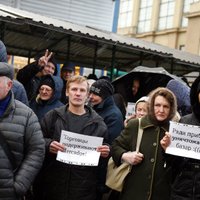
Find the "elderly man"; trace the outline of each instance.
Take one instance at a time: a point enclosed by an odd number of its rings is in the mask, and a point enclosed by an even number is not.
[[[43,161],[44,155],[44,141],[38,120],[36,116],[31,109],[22,103],[14,99],[14,96],[11,90],[13,82],[12,81],[14,74],[14,68],[6,63],[0,61],[0,130],[0,198],[2,200],[18,200],[23,197],[31,185],[41,166]]]

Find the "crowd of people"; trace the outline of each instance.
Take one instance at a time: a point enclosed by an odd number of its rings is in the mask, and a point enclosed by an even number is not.
[[[115,93],[114,87],[110,79],[105,76],[98,78],[94,74],[87,77],[75,74],[75,64],[71,62],[65,62],[61,69],[61,75],[57,71],[57,64],[53,54],[47,50],[34,61],[18,71],[14,80],[14,67],[7,63],[7,54],[5,45],[0,40],[0,161],[0,199],[5,200],[131,200],[185,200],[200,199],[199,189],[200,185],[200,160],[182,156],[167,154],[166,149],[171,145],[170,121],[193,125],[200,126],[200,76],[195,80],[191,88],[176,80],[170,80],[166,86],[159,87],[144,96],[140,90],[140,79],[136,76],[132,82],[132,93],[128,94],[129,98],[127,103],[119,93]],[[62,162],[58,159],[58,154],[66,152],[67,146],[60,141],[63,131],[81,135],[76,141],[85,136],[99,137],[103,139],[103,143],[95,147],[100,159],[97,166]],[[131,164],[132,169],[125,179],[122,192],[115,191],[106,186],[106,174],[108,161],[111,156],[118,167],[124,162]],[[135,152],[139,122],[140,117],[143,134],[139,152]],[[135,102],[135,112],[126,117],[126,107],[129,102]]]

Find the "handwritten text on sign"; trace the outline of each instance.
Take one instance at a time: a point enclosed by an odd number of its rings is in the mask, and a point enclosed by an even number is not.
[[[101,145],[102,145],[103,139],[103,138],[91,136],[83,135],[67,131],[62,130],[61,135],[60,143],[62,143],[65,147],[66,148],[65,152],[61,152],[59,151],[57,155],[57,160],[66,163],[76,165],[95,166],[97,166],[99,161],[100,153],[96,151],[96,148]]]
[[[198,126],[188,125],[180,123],[172,122],[170,122],[170,127],[169,132],[171,135],[171,142],[170,146],[166,149],[166,153],[167,153],[180,156],[192,158],[200,160],[200,127]]]

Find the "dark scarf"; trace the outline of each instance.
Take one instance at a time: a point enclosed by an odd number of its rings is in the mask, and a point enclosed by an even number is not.
[[[0,100],[0,117],[2,117],[5,111],[6,110],[11,98],[11,92],[8,93],[8,94],[4,99]]]

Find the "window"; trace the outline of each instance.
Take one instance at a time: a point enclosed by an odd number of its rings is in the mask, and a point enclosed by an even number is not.
[[[120,8],[119,19],[119,23],[118,27],[121,28],[127,27],[131,26],[132,22],[133,5],[133,0],[121,0],[120,3]]]
[[[179,48],[179,50],[184,51],[185,51],[185,45],[180,45]]]
[[[158,29],[161,30],[168,29],[173,27],[173,20],[175,8],[175,1],[173,0],[161,0],[160,10],[159,19]]]
[[[200,1],[198,0],[184,0],[183,11],[182,22],[181,26],[183,27],[187,27],[188,23],[188,20],[185,16],[184,18],[184,14],[188,13],[190,9],[190,4],[196,2]]]
[[[152,9],[153,0],[141,0],[140,8],[139,13],[138,29],[138,33],[141,33],[150,31],[151,25]]]

